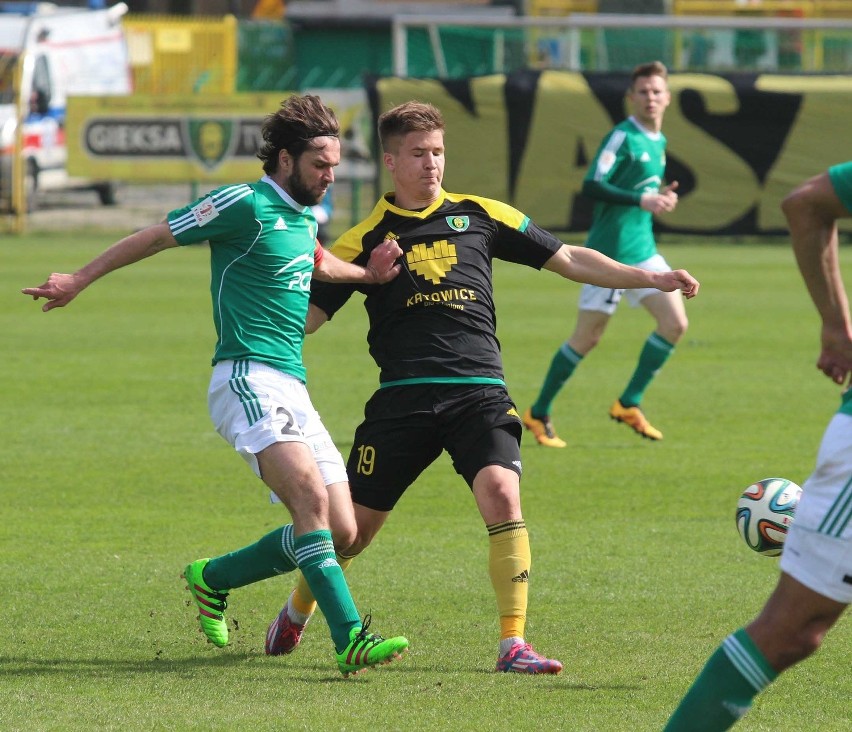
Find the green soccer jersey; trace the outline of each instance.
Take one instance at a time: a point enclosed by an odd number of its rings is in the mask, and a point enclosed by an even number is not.
[[[617,125],[602,141],[585,179],[623,192],[621,202],[615,202],[603,192],[595,204],[593,222],[585,245],[599,251],[622,263],[633,264],[646,260],[656,254],[652,214],[639,207],[639,199],[643,193],[658,191],[662,184],[666,163],[665,149],[666,140],[663,134],[647,131],[632,117]]]
[[[208,241],[211,254],[211,291],[217,340],[213,361],[250,359],[266,363],[305,382],[302,348],[314,264],[323,256],[316,239],[317,223],[309,208],[297,203],[267,175],[256,183],[222,186],[193,203],[168,213],[168,225],[179,244],[185,245]]]
[[[841,400],[841,405],[839,409],[840,412],[848,415],[852,416],[852,389],[847,389],[843,394]]]

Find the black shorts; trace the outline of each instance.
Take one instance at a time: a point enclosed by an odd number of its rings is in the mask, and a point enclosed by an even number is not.
[[[500,465],[521,475],[520,442],[523,429],[515,406],[503,385],[458,385],[424,384],[391,387],[378,390],[365,406],[365,419],[357,428],[347,464],[347,470],[354,502],[378,511],[390,511],[405,491],[445,449],[452,459],[454,468],[470,486],[479,470],[489,465]]]

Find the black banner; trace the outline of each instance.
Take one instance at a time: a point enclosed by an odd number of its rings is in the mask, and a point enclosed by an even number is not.
[[[852,88],[852,76],[788,76],[757,74],[718,75],[685,73],[669,76],[672,100],[662,127],[667,139],[667,181],[678,180],[680,201],[676,210],[657,219],[658,230],[687,233],[737,235],[785,232],[780,202],[796,184],[852,156],[845,113]],[[514,205],[540,225],[556,231],[585,231],[589,227],[592,204],[580,192],[587,167],[604,135],[628,113],[625,98],[629,74],[524,70],[516,73],[446,81],[382,77],[366,82],[373,115],[411,99],[434,103],[445,115],[447,158],[444,187],[448,191],[488,196]],[[381,189],[391,186],[386,171],[382,170]]]

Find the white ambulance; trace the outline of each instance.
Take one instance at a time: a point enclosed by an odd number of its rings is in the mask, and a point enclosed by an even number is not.
[[[124,2],[102,10],[56,6],[49,3],[0,2],[0,210],[10,210],[12,198],[12,176],[19,120],[22,120],[22,168],[25,179],[27,207],[34,207],[39,192],[67,188],[87,188],[95,191],[103,204],[116,203],[116,181],[107,180],[93,181],[69,178],[66,169],[67,153],[65,131],[66,99],[73,95],[113,95],[130,93],[132,85],[126,39],[120,20],[128,8]]]

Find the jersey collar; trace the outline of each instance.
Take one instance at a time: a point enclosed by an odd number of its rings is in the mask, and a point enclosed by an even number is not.
[[[288,205],[299,213],[304,213],[308,211],[310,207],[298,203],[280,186],[268,175],[264,175],[261,179],[261,181],[271,186]]]
[[[393,191],[385,193],[382,197],[380,203],[388,210],[399,215],[409,217],[421,218],[425,219],[441,206],[444,202],[446,198],[446,192],[441,188],[437,199],[425,209],[419,210],[412,210],[398,207],[390,200],[395,196]]]
[[[661,132],[655,132],[645,128],[632,114],[628,119],[636,128],[644,134],[651,139],[655,140],[659,140],[661,136]]]

